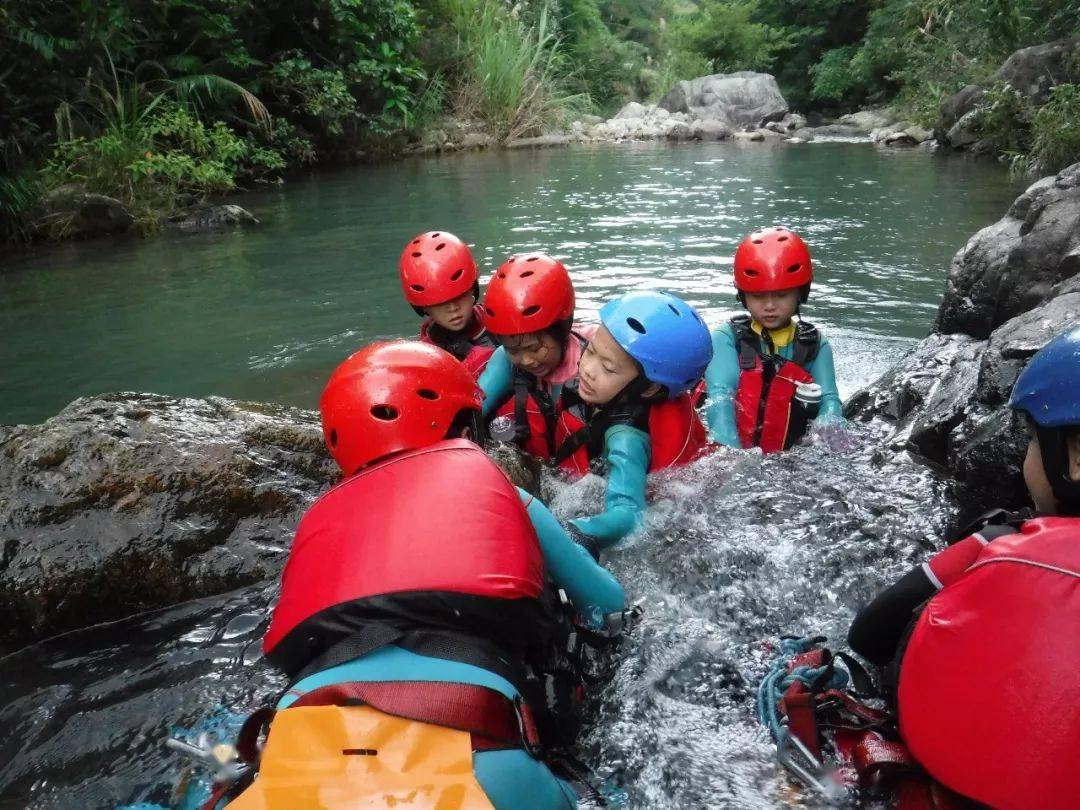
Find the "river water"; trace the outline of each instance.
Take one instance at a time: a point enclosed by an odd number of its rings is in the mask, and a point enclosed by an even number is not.
[[[739,237],[753,225],[783,221],[807,235],[819,270],[809,313],[835,345],[843,394],[869,382],[930,326],[949,257],[972,232],[1001,215],[1017,190],[995,166],[850,144],[813,144],[804,148],[719,144],[671,148],[661,145],[535,153],[472,155],[337,173],[245,199],[264,224],[250,231],[129,243],[118,247],[64,246],[8,267],[0,277],[1,362],[0,420],[39,420],[81,392],[116,389],[228,395],[311,405],[327,370],[343,355],[372,337],[405,334],[416,322],[398,297],[393,269],[399,246],[416,230],[449,227],[473,243],[486,270],[511,251],[542,247],[568,259],[586,316],[616,289],[666,286],[703,308],[711,324],[733,311],[729,258]],[[728,449],[659,481],[644,531],[611,552],[607,561],[645,611],[583,738],[584,755],[625,792],[627,808],[810,806],[812,802],[777,771],[767,735],[753,720],[753,691],[772,658],[771,645],[779,633],[823,632],[839,640],[857,605],[932,549],[953,504],[933,471],[881,451],[875,425],[817,436],[789,453],[768,458]],[[1,660],[0,806],[107,807],[138,799],[165,801],[180,765],[161,743],[173,728],[194,725],[222,704],[244,712],[268,700],[282,685],[259,658],[258,646],[277,585],[268,583],[41,643]],[[598,507],[604,484],[594,476],[572,485],[547,481],[556,513],[567,518]]]

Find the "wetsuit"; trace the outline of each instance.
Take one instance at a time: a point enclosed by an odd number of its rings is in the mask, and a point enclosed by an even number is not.
[[[710,436],[715,442],[742,449],[744,445],[740,438],[735,405],[743,370],[740,364],[740,350],[736,338],[736,325],[729,321],[712,332],[713,358],[705,373],[709,402],[706,413]],[[832,349],[827,339],[821,335],[815,354],[806,369],[822,390],[822,399],[815,421],[821,423],[842,420],[842,405],[836,383]],[[786,360],[791,360],[795,354],[796,340],[796,322],[777,330],[766,330],[754,320],[748,325],[761,339],[762,347]]]
[[[438,325],[429,317],[422,322],[419,335],[420,340],[438,346],[447,351],[463,363],[474,377],[479,377],[483,372],[491,356],[498,346],[493,336],[485,330],[483,308],[477,305],[466,328],[456,333]]]
[[[366,628],[370,621],[425,625],[424,614],[432,610],[431,628],[460,626],[472,634],[487,626],[499,647],[523,643],[541,630],[542,613],[537,613],[535,570],[529,559],[540,560],[544,574],[567,594],[584,622],[600,627],[604,616],[624,610],[626,600],[620,584],[569,537],[542,503],[512,486],[476,446],[462,440],[451,440],[417,451],[397,454],[366,469],[330,492],[332,513],[301,524],[283,580],[282,597],[264,644],[272,661],[295,673],[304,662],[313,637],[332,642],[342,626]],[[432,682],[480,685],[514,700],[522,697],[518,686],[497,668],[440,654],[424,646],[427,630],[417,636],[423,643],[391,641],[363,655],[302,676],[279,702],[282,710],[315,688],[341,683]],[[473,752],[474,774],[495,808],[520,807],[524,795],[539,809],[574,807],[573,790],[521,747]],[[379,537],[355,536],[351,528],[341,529],[337,513],[361,527],[375,526],[366,506],[385,503],[384,527]],[[463,475],[471,487],[468,499],[445,494]],[[375,572],[350,574],[341,549],[361,567],[367,562],[376,566]],[[383,577],[386,588],[349,585],[366,577]],[[346,573],[319,576],[314,593],[307,584],[316,573],[341,569]],[[426,564],[413,574],[399,566],[408,559]],[[373,492],[363,495],[364,475],[372,476]],[[429,488],[434,506],[418,510]],[[361,498],[348,500],[341,487],[352,487]],[[477,557],[497,563],[485,574]],[[412,508],[393,502],[398,496],[412,504]],[[469,532],[479,532],[474,545],[468,540]],[[331,568],[323,558],[325,554],[336,558]],[[359,588],[357,600],[349,601],[348,594]],[[513,507],[506,499],[511,496],[522,505]],[[409,480],[416,486],[403,495]],[[372,543],[387,544],[381,552]]]
[[[909,572],[860,611],[850,629],[849,645],[871,662],[890,666],[901,736],[914,757],[937,780],[957,793],[994,807],[1027,808],[1035,796],[1040,807],[1072,808],[1078,794],[1075,751],[1080,750],[1080,704],[1074,696],[1080,653],[1075,641],[1080,630],[1080,517],[1043,517],[1008,525],[984,527]]]

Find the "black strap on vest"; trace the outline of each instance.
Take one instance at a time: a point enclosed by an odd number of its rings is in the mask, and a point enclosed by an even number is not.
[[[534,375],[515,369],[512,382],[514,403],[515,440],[521,445],[532,436],[526,409],[530,395],[539,409],[545,423],[548,454],[554,454],[554,438],[556,419],[556,410],[554,401],[549,392],[545,390]]]
[[[479,346],[487,346],[494,347],[498,345],[492,336],[484,330],[478,337],[471,338],[463,332],[452,332],[432,322],[428,327],[427,334],[433,343],[451,354],[460,361],[464,361],[474,347]]]
[[[761,336],[751,327],[751,316],[744,314],[730,319],[739,356],[740,370],[750,370],[756,367],[757,359],[761,358],[766,368],[766,374],[770,379],[775,370],[786,360],[779,357],[771,341],[768,330],[763,330]],[[793,342],[793,351],[791,361],[804,368],[812,364],[820,351],[821,337],[819,330],[812,324],[800,319],[796,324],[796,330]],[[774,359],[775,366],[770,370],[768,359]]]
[[[612,402],[600,407],[590,406],[581,399],[578,393],[576,380],[569,382],[564,386],[561,397],[562,407],[572,413],[583,422],[583,426],[566,438],[553,453],[553,464],[557,465],[571,457],[584,446],[590,460],[602,456],[604,439],[609,428],[616,425],[627,425],[648,433],[651,404],[640,399],[640,391],[649,385],[648,381],[640,377],[633,381]]]

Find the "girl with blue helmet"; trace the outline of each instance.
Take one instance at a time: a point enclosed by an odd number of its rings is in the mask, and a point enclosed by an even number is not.
[[[607,303],[600,311],[601,323],[580,358],[577,377],[564,386],[560,400],[554,461],[564,469],[583,475],[593,462],[601,461],[609,474],[603,513],[571,521],[571,526],[594,552],[618,541],[635,528],[645,508],[646,478],[648,472],[687,463],[700,456],[708,444],[705,430],[696,413],[691,392],[698,385],[713,353],[709,333],[699,314],[689,304],[666,292],[645,291],[629,293]]]

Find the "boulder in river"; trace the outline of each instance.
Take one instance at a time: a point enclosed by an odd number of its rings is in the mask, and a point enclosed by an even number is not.
[[[718,120],[735,129],[756,129],[769,122],[783,119],[790,109],[773,76],[769,74],[745,71],[727,74],[717,74],[678,82],[659,102],[660,107],[674,113],[685,113],[692,119]]]
[[[141,394],[81,398],[39,426],[0,426],[0,652],[63,631],[226,590],[279,574],[299,515],[336,478],[336,468],[325,452],[317,414],[296,409],[218,399],[200,400]]]
[[[973,514],[996,506],[1017,507],[1028,504],[1020,468],[1027,437],[1021,422],[1006,405],[1013,383],[1032,355],[1068,326],[1080,321],[1080,168],[1079,163],[1054,176],[1038,181],[1016,200],[1003,219],[977,233],[952,261],[947,289],[933,333],[874,384],[852,396],[844,409],[848,418],[860,421],[881,419],[893,424],[887,444],[895,451],[907,451],[944,469],[954,478],[957,498]]]
[[[88,192],[77,186],[65,185],[53,191],[45,201],[45,214],[41,223],[42,227],[63,235],[75,237],[91,237],[118,233],[129,230],[135,225],[135,218],[121,201],[103,194]]]
[[[843,115],[838,119],[838,123],[853,127],[865,133],[869,133],[875,130],[889,127],[897,122],[897,116],[889,109],[867,109]]]
[[[254,224],[258,224],[258,219],[245,209],[240,206],[232,204],[215,205],[211,204],[203,204],[183,211],[169,221],[170,226],[185,232],[198,232]]]

